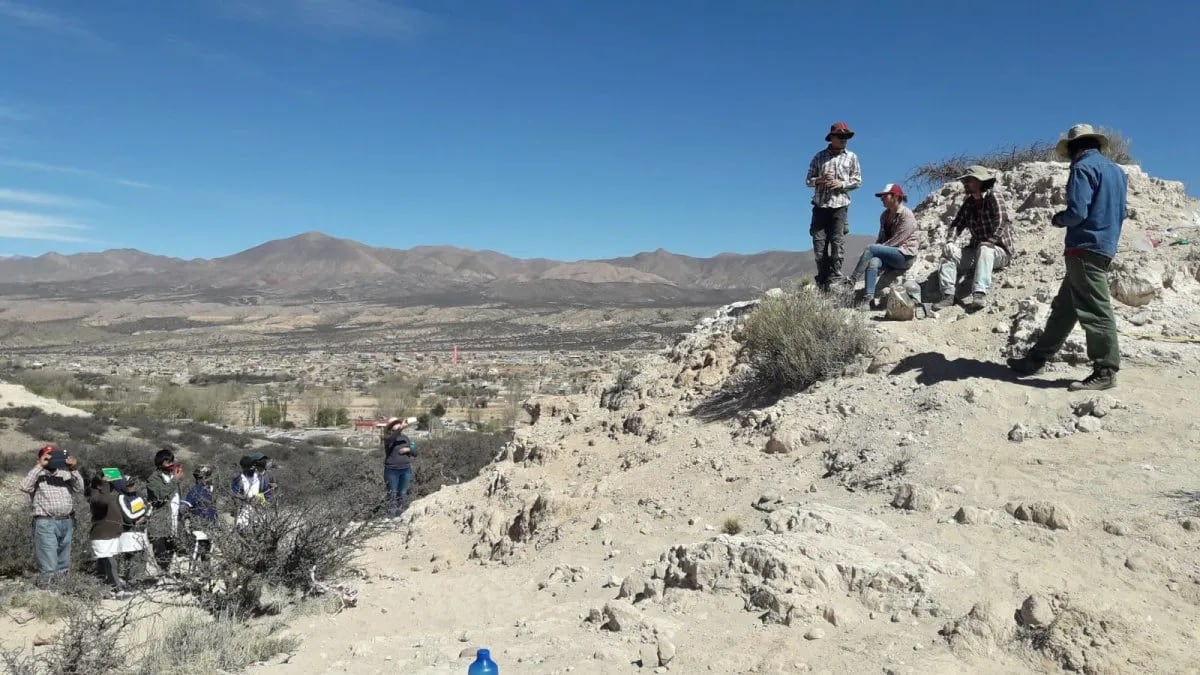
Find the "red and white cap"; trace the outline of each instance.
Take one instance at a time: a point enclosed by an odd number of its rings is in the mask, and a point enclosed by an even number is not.
[[[899,184],[889,183],[879,192],[874,195],[877,197],[881,197],[886,194],[890,194],[899,197],[906,197],[906,195]]]

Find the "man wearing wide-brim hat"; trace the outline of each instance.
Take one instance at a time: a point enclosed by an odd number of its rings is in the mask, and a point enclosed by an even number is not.
[[[861,186],[862,176],[857,156],[846,148],[847,141],[855,135],[846,122],[835,122],[824,139],[829,145],[817,153],[810,162],[805,184],[814,189],[810,229],[817,268],[815,280],[820,287],[828,288],[830,284],[843,282],[844,239],[849,230],[848,210],[851,200],[849,193]]]
[[[984,306],[994,272],[1007,266],[1015,252],[1011,222],[1005,196],[996,188],[997,176],[987,167],[974,165],[958,178],[964,188],[966,196],[955,217],[948,227],[948,241],[944,247],[939,270],[939,280],[942,299],[935,304],[935,309],[943,309],[953,305],[961,269],[973,270],[972,293],[966,304],[967,310],[976,311]],[[964,230],[970,231],[970,240],[966,247],[960,247],[957,240]]]
[[[1093,363],[1093,372],[1085,379],[1071,383],[1068,388],[1073,391],[1110,389],[1116,385],[1116,374],[1120,367],[1118,335],[1109,292],[1108,270],[1116,253],[1127,209],[1128,182],[1124,171],[1103,154],[1110,140],[1090,125],[1080,124],[1071,127],[1057,145],[1058,156],[1071,162],[1066,194],[1066,208],[1053,216],[1052,225],[1065,228],[1065,274],[1042,334],[1024,357],[1007,361],[1010,367],[1021,375],[1035,374],[1059,351],[1078,322],[1085,332],[1088,358]]]

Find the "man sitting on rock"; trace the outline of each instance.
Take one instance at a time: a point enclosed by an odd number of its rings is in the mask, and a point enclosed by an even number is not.
[[[974,269],[972,295],[964,305],[968,310],[975,311],[984,306],[994,271],[1002,269],[1008,265],[1014,252],[1011,223],[1004,197],[995,187],[996,177],[987,167],[972,166],[959,178],[966,192],[966,198],[948,229],[948,241],[944,248],[939,273],[942,299],[934,305],[935,309],[945,309],[954,303],[960,268]],[[964,248],[959,247],[957,240],[963,230],[970,230],[970,243]]]
[[[865,285],[864,308],[877,309],[875,298],[877,281],[882,269],[902,271],[910,268],[919,250],[919,237],[914,213],[906,206],[907,196],[898,184],[888,184],[876,196],[882,200],[884,210],[880,217],[880,227],[876,243],[866,247],[851,277],[851,282],[855,283],[865,275]]]
[[[1071,128],[1057,146],[1058,156],[1071,161],[1066,194],[1066,209],[1052,216],[1052,225],[1065,228],[1065,260],[1066,272],[1042,334],[1024,357],[1007,361],[1010,367],[1021,375],[1035,374],[1061,348],[1078,322],[1085,331],[1088,357],[1093,363],[1093,374],[1068,386],[1071,391],[1110,389],[1115,386],[1120,357],[1117,330],[1109,293],[1108,268],[1116,254],[1124,220],[1127,215],[1127,177],[1122,169],[1102,154],[1109,142],[1106,136],[1093,130],[1090,125],[1082,124]]]

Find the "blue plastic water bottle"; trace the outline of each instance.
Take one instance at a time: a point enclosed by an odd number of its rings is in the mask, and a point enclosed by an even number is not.
[[[469,666],[468,675],[499,675],[499,670],[497,665],[490,657],[490,651],[487,649],[479,649],[477,652],[477,659]]]

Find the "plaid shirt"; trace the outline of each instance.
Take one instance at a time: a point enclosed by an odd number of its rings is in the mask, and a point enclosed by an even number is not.
[[[895,213],[885,209],[880,217],[880,228],[877,238],[877,244],[897,248],[904,256],[916,256],[919,250],[920,239],[914,214],[907,206],[901,206]]]
[[[969,229],[971,233],[970,247],[976,247],[984,242],[997,245],[1012,257],[1015,252],[1011,222],[1003,194],[994,188],[987,191],[978,199],[967,197],[949,227],[951,237],[955,237],[965,229]]]
[[[812,205],[824,208],[838,208],[848,206],[851,201],[849,192],[861,186],[862,182],[861,171],[858,159],[853,152],[846,150],[836,154],[825,148],[816,154],[811,160],[806,178],[806,185],[815,189]],[[824,177],[828,172],[832,172],[834,177],[843,183],[842,188],[832,189],[816,185],[814,180]]]
[[[68,516],[74,513],[73,493],[83,493],[84,487],[82,475],[77,471],[68,471],[64,469],[51,471],[38,466],[31,470],[23,480],[20,489],[31,496],[32,516]]]

